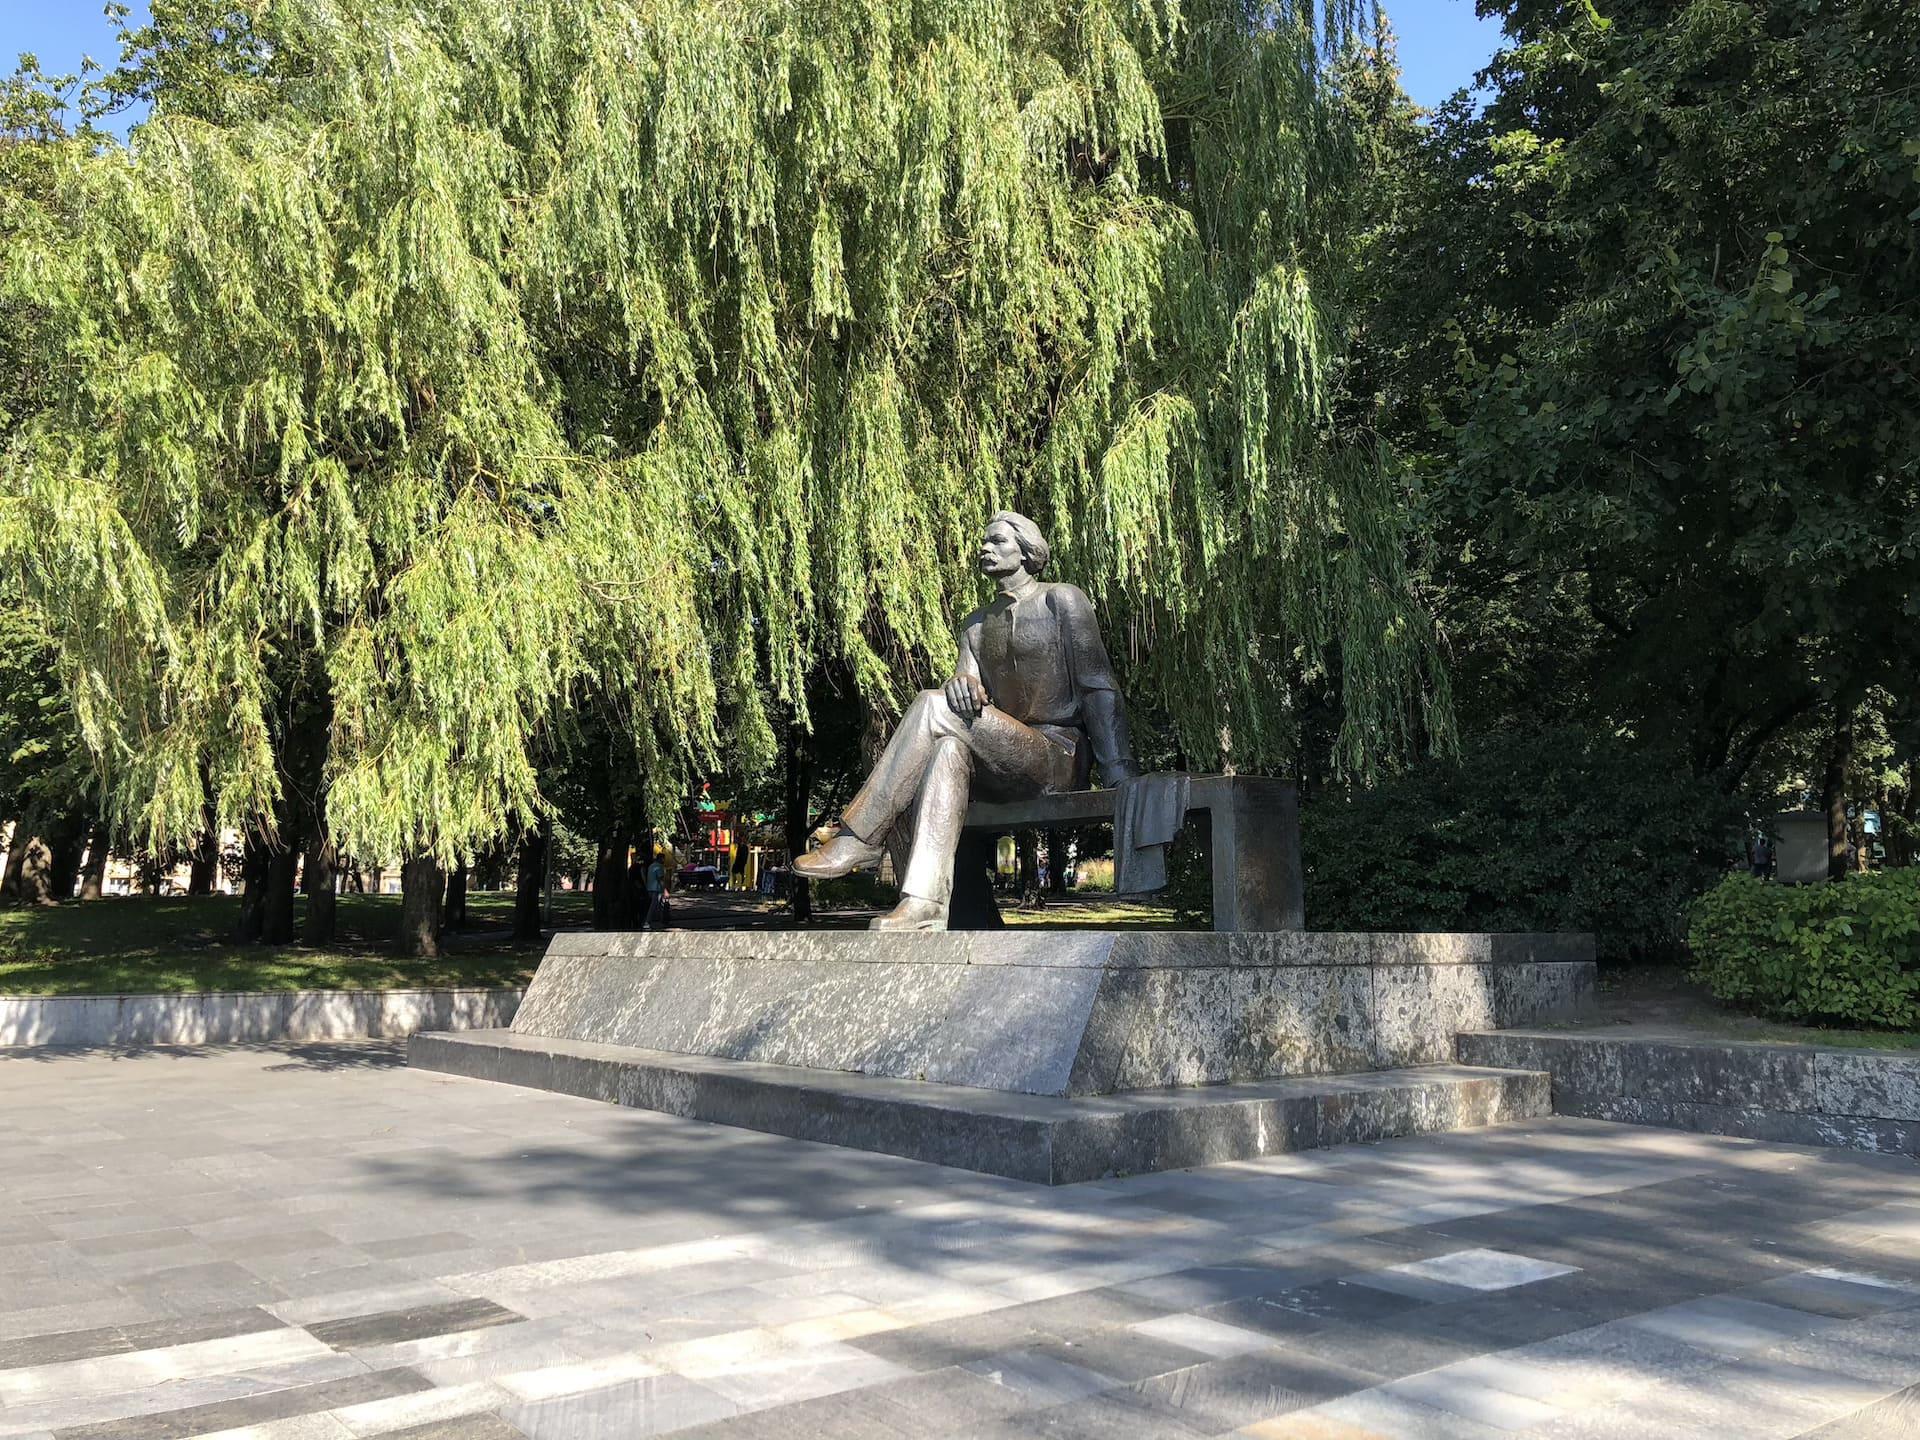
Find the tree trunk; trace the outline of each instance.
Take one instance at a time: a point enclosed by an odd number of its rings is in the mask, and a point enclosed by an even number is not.
[[[785,829],[791,861],[806,853],[812,828],[810,810],[811,786],[811,758],[804,733],[798,723],[790,716],[785,727]],[[790,869],[789,874],[791,916],[795,924],[809,924],[812,914],[810,884]]]
[[[302,939],[308,946],[323,947],[333,944],[337,929],[337,910],[335,884],[335,854],[330,840],[316,831],[309,839],[303,866],[303,889],[307,897],[307,907]]]
[[[69,817],[56,824],[46,838],[50,853],[48,883],[53,904],[73,898],[81,869],[88,823],[84,817]]]
[[[0,901],[16,902],[21,900],[25,859],[31,837],[27,820],[23,817],[14,822],[9,838],[4,872],[0,872]]]
[[[1037,837],[1034,831],[1025,828],[1016,834],[1016,852],[1018,863],[1018,880],[1020,900],[1025,905],[1037,900],[1039,892],[1038,857]]]
[[[600,840],[597,855],[593,881],[593,925],[596,930],[622,930],[627,926],[626,877],[630,837],[623,828]]]
[[[109,834],[107,824],[102,820],[96,820],[90,831],[85,862],[83,866],[80,896],[82,900],[100,899],[104,892],[104,879],[109,847]]]
[[[1825,812],[1828,842],[1828,876],[1831,881],[1845,878],[1849,868],[1849,838],[1847,813],[1846,782],[1854,745],[1854,727],[1850,714],[1836,733],[1829,751],[1822,788],[1822,807]]]
[[[272,855],[264,837],[255,825],[249,824],[243,833],[242,866],[242,896],[236,930],[236,940],[242,944],[255,944],[261,941],[264,927],[268,878]]]
[[[523,830],[519,847],[513,936],[516,941],[539,940],[543,929],[542,898],[552,827],[550,820],[542,820],[537,827]]]
[[[466,904],[469,881],[469,870],[466,860],[462,859],[457,865],[448,883],[443,921],[444,928],[452,932],[466,929]]]
[[[295,895],[299,853],[288,844],[284,834],[272,852],[268,867],[263,906],[262,941],[270,945],[289,945],[295,940],[294,899]]]
[[[429,853],[408,858],[402,865],[402,915],[401,940],[404,953],[413,957],[431,958],[439,956],[445,884],[443,872],[438,860]]]
[[[218,872],[219,838],[217,831],[210,827],[198,836],[189,852],[190,870],[187,892],[189,896],[203,896],[214,894]]]
[[[1045,832],[1048,861],[1047,892],[1057,896],[1064,896],[1067,892],[1066,878],[1068,842],[1065,831],[1055,828]]]

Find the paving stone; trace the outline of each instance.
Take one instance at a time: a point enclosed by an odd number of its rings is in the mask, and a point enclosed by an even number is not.
[[[380,1440],[525,1440],[525,1433],[495,1415],[479,1414],[453,1419],[429,1422],[399,1430],[379,1432]]]
[[[878,1333],[848,1342],[858,1348],[912,1370],[932,1370],[962,1364],[1011,1349],[1061,1338],[1038,1330],[1021,1321],[1006,1321],[991,1311],[984,1314]]]
[[[1851,1413],[1813,1429],[1802,1432],[1802,1440],[1909,1440],[1920,1435],[1920,1386],[1914,1386],[1884,1397]]]
[[[1441,1370],[1401,1378],[1381,1387],[1383,1393],[1503,1430],[1520,1430],[1551,1421],[1563,1413],[1559,1407],[1538,1399],[1483,1383],[1473,1378]]]
[[[1490,1249],[1471,1249],[1392,1267],[1396,1273],[1445,1283],[1479,1291],[1503,1290],[1571,1273],[1576,1267]]]
[[[182,1317],[81,1331],[42,1334],[0,1343],[0,1370],[5,1370],[165,1347],[283,1328],[283,1322],[258,1308],[192,1317]]]
[[[1133,1327],[1138,1333],[1214,1357],[1232,1356],[1270,1348],[1274,1341],[1267,1335],[1198,1315],[1178,1314],[1138,1324]]]
[[[902,1418],[922,1426],[922,1433],[939,1432],[995,1415],[1009,1414],[1029,1408],[1027,1400],[1016,1392],[957,1366],[878,1384],[865,1393],[888,1406]]]
[[[1798,1311],[1721,1294],[1632,1316],[1627,1323],[1709,1350],[1735,1355],[1813,1332],[1822,1326],[1822,1318]]]
[[[1048,1440],[1190,1440],[1207,1432],[1188,1422],[1196,1419],[1127,1391],[1103,1392],[1072,1403],[1003,1418],[985,1427],[966,1426],[945,1434],[970,1440],[1018,1440],[1022,1437],[1044,1437]]]
[[[1374,1271],[1352,1273],[1341,1277],[1342,1283],[1366,1286],[1428,1303],[1443,1304],[1470,1299],[1481,1293],[1479,1289],[1427,1277],[1397,1266]]]
[[[404,1236],[362,1243],[359,1247],[369,1254],[380,1257],[414,1257],[474,1249],[479,1244],[473,1237],[460,1232],[443,1232],[422,1235]]]
[[[1312,1332],[1280,1338],[1279,1349],[1285,1353],[1339,1364],[1368,1373],[1378,1383],[1433,1368],[1481,1352],[1485,1342],[1446,1332],[1443,1327],[1434,1331],[1401,1329],[1393,1324],[1366,1324],[1330,1320]]]
[[[389,1344],[455,1332],[515,1324],[526,1317],[486,1299],[474,1298],[438,1305],[409,1308],[313,1323],[305,1327],[310,1335],[338,1349]]]
[[[904,1376],[910,1373],[903,1367],[844,1345],[828,1344],[811,1347],[762,1368],[730,1369],[696,1375],[704,1385],[747,1410],[822,1397]]]
[[[1132,1385],[1132,1392],[1173,1411],[1189,1426],[1223,1432],[1369,1388],[1376,1377],[1329,1361],[1268,1350],[1218,1359]]]
[[[910,1440],[930,1431],[876,1398],[871,1388],[844,1392],[756,1410],[674,1431],[679,1440]]]
[[[245,1305],[261,1305],[287,1298],[287,1292],[279,1286],[262,1280],[234,1261],[218,1261],[173,1267],[126,1281],[123,1288],[126,1293],[155,1303],[178,1314]]]
[[[1295,1433],[1303,1440],[1320,1440],[1316,1426],[1333,1425],[1332,1435],[1344,1440],[1348,1427],[1371,1440],[1377,1436],[1399,1440],[1506,1440],[1510,1430],[1499,1430],[1400,1396],[1391,1396],[1382,1390],[1365,1390],[1294,1414]],[[1260,1427],[1256,1435],[1288,1434],[1287,1427]]]
[[[1802,1272],[1742,1288],[1737,1297],[1832,1318],[1856,1318],[1920,1304],[1920,1294],[1908,1289],[1807,1272]]]
[[[678,1430],[738,1413],[736,1404],[695,1381],[679,1375],[660,1375],[535,1403],[503,1408],[501,1417],[532,1440],[600,1440],[613,1436],[647,1436]]]
[[[59,1440],[170,1440],[250,1426],[288,1417],[309,1414],[392,1395],[430,1388],[430,1382],[415,1372],[399,1369],[270,1391],[248,1397],[59,1430]]]
[[[1193,1365],[1210,1358],[1207,1353],[1150,1336],[1135,1329],[1114,1327],[1075,1341],[1047,1342],[1033,1347],[1031,1353],[1072,1363],[1116,1381],[1129,1383]]]
[[[1111,1387],[1116,1383],[1113,1378],[1047,1354],[1031,1349],[1006,1352],[967,1363],[960,1368],[1014,1391],[1033,1406],[1050,1406],[1066,1403]]]

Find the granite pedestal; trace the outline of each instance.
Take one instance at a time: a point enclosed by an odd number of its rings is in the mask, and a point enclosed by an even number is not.
[[[1592,940],[1573,935],[1083,932],[901,934],[690,931],[556,936],[509,1030],[418,1037],[409,1054],[415,1065],[557,1089],[780,1133],[1049,1181],[1273,1153],[1329,1133],[1360,1140],[1537,1112],[1547,1096],[1534,1074],[1478,1070],[1464,1092],[1450,1066],[1458,1032],[1579,1017],[1593,1002]],[[1051,1106],[1019,1105],[1013,1097],[1045,1098]],[[1371,1098],[1355,1109],[1356,1084]]]

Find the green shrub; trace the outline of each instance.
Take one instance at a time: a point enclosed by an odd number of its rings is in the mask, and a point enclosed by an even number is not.
[[[1315,797],[1302,812],[1306,922],[1313,930],[1592,931],[1603,959],[1679,960],[1683,952],[1687,912],[1693,900],[1715,883],[1738,854],[1741,821],[1736,804],[1690,774],[1684,762],[1644,745],[1582,727],[1561,727],[1533,734],[1502,734],[1478,738],[1456,759],[1429,761],[1367,789]]]
[[[1695,974],[1719,999],[1748,1007],[1772,1018],[1906,1029],[1920,1027],[1920,869],[1910,868],[1850,877],[1832,885],[1788,886],[1734,874],[1696,902],[1688,935],[1695,958]]]

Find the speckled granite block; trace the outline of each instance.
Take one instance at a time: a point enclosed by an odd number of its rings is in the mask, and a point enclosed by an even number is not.
[[[1820,1051],[1815,1056],[1815,1093],[1818,1110],[1839,1114],[1868,1115],[1920,1122],[1920,1055],[1869,1055]]]
[[[1551,1072],[1555,1113],[1779,1142],[1920,1155],[1920,1056],[1901,1052],[1842,1051],[1816,1047],[1673,1037],[1643,1038],[1621,1033],[1502,1032],[1460,1034],[1454,1050],[1461,1063]]]
[[[1228,978],[1232,1035],[1228,1058],[1229,1078],[1241,1079],[1272,1075],[1352,1073],[1373,1067],[1370,1039],[1374,1029],[1371,970],[1358,966],[1292,966],[1269,971],[1249,968],[1235,969]]]
[[[1375,1018],[1371,1063],[1379,1067],[1440,1063],[1452,1058],[1454,1038],[1460,1031],[1486,1029],[1495,1023],[1494,982],[1491,965],[1386,965],[1372,970]]]
[[[1787,1110],[1808,1109],[1813,1087],[1813,1052],[1796,1048],[1652,1042],[1632,1046],[1622,1057],[1624,1094],[1646,1100]]]
[[[1509,1021],[1575,1017],[1593,996],[1592,960],[1538,957],[1591,955],[1586,937],[1170,932],[913,933],[673,932],[557,936],[513,1023],[516,1034],[1061,1097],[1448,1062],[1456,1032]]]
[[[1047,1094],[1063,1093],[1104,972],[1080,967],[977,967],[946,962],[887,965],[826,958],[775,960],[727,956],[711,959],[572,955],[545,960],[515,1021],[515,1032],[664,1051]]]

